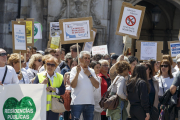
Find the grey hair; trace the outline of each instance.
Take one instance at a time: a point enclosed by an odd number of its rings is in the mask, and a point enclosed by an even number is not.
[[[124,60],[128,62],[129,63],[130,63],[128,57],[124,56]],[[121,55],[117,58],[117,62],[121,61],[120,60],[120,57],[123,55]]]
[[[109,66],[109,64],[108,60],[102,59],[97,62],[100,62],[100,64],[107,63]]]
[[[79,55],[79,59],[80,57],[82,59],[84,54],[86,54],[90,56],[91,56],[90,52],[86,51],[81,51]]]

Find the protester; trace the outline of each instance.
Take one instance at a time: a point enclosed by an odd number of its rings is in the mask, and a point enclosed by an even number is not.
[[[174,69],[176,69],[176,72],[173,73],[174,78],[179,72],[180,70],[180,58],[178,59],[177,59],[176,63],[177,61],[177,63]]]
[[[117,59],[119,56],[115,54],[111,55],[111,66],[113,66],[117,61]]]
[[[60,51],[61,55],[60,53],[61,59],[63,62],[65,58],[65,49],[63,48],[61,48],[61,53]]]
[[[30,47],[31,56],[34,54],[36,54],[37,48],[33,46],[34,47]]]
[[[108,73],[109,63],[107,60],[100,60],[99,62],[101,63],[101,67],[100,72],[98,76],[101,77],[102,80],[101,85],[101,96],[103,96],[103,95],[107,90],[110,85],[111,85],[111,81],[110,77]],[[108,118],[106,116],[106,112],[103,111],[101,114],[101,119],[103,120],[107,120]]]
[[[109,54],[105,54],[104,56],[103,54],[103,59],[108,60],[110,66],[111,62],[111,56]],[[99,61],[99,60],[98,59],[98,61]]]
[[[18,84],[19,82],[18,78],[14,69],[14,68],[8,65],[6,65],[7,59],[7,54],[5,50],[1,48],[0,49],[0,85],[7,84]]]
[[[97,78],[95,74],[94,70],[90,69],[88,66],[90,62],[90,53],[86,51],[81,51],[79,57],[80,65],[73,67],[70,73],[70,81],[72,89],[71,98],[72,96],[71,106],[72,120],[76,120],[80,118],[81,113],[83,113],[83,117],[87,120],[93,120],[94,108],[95,103],[94,99],[94,95],[93,93],[94,87],[97,88],[99,87],[99,82],[96,80]]]
[[[173,68],[173,61],[171,56],[169,55],[163,55],[163,59],[165,59],[169,60],[171,67],[171,71],[172,73],[176,72],[176,69]]]
[[[31,49],[27,48],[26,57],[26,61],[23,62],[27,63],[24,65],[27,65],[23,67],[27,70],[29,67],[29,62],[30,56],[31,52],[30,54],[30,50]]]
[[[70,50],[72,58],[76,58],[77,56],[77,45],[75,44],[74,46],[73,44],[70,48]],[[81,47],[78,45],[79,52],[81,52]]]
[[[30,61],[29,62],[29,67],[27,71],[28,76],[30,80],[34,78],[37,74],[39,71],[39,70],[42,66],[42,55],[40,54],[33,54],[31,57]]]
[[[63,76],[61,74],[57,73],[55,73],[55,69],[57,68],[58,64],[59,64],[57,59],[55,57],[51,57],[47,59],[46,59],[45,63],[47,67],[46,69],[47,70],[41,73],[38,73],[33,84],[37,84],[39,83],[43,84],[47,84],[47,89],[46,87],[47,93],[47,104],[46,109],[47,113],[46,114],[47,118],[45,119],[50,120],[58,120],[59,118],[59,113],[55,113],[51,111],[51,107],[52,97],[60,98],[60,95],[63,95],[65,91],[65,88],[63,80]]]
[[[112,87],[111,91],[110,91],[111,93],[109,94],[113,95],[117,94],[119,97],[119,103],[118,107],[114,110],[107,109],[106,113],[107,115],[105,116],[110,116],[111,120],[126,120],[126,119],[128,116],[126,109],[126,108],[128,104],[127,96],[126,85],[127,79],[125,79],[126,75],[127,77],[130,69],[130,66],[128,62],[126,61],[121,61],[116,64],[116,70],[118,74],[117,76],[113,82],[109,89]]]
[[[134,56],[130,56],[128,57],[131,68],[130,73],[129,71],[130,76],[132,72],[133,73],[134,68],[137,64],[138,63],[138,59]]]
[[[176,62],[179,60],[180,63],[180,55],[179,53],[176,57]],[[176,69],[176,71],[179,71],[178,65],[176,65],[174,69]]]
[[[127,88],[128,100],[129,100],[131,105],[130,110],[131,119],[134,120],[149,120],[150,116],[149,111],[150,113],[149,106],[149,93],[148,95],[149,89],[149,84],[147,79],[146,70],[147,68],[143,65],[136,65],[133,70],[133,72],[130,80],[127,81]],[[132,62],[131,59],[130,61]]]
[[[151,65],[153,73],[153,76],[157,75],[159,70],[160,70],[160,64],[154,60],[150,59],[152,60],[148,60],[148,61]]]
[[[160,66],[160,73],[154,77],[159,81],[159,94],[158,92],[159,97],[163,96],[163,95],[167,89],[170,89],[170,87],[172,84],[174,79],[172,75],[171,69],[171,65],[169,61],[166,59],[165,59],[161,61]]]
[[[173,58],[173,62],[172,66],[175,70],[175,67],[177,64],[176,58]],[[176,71],[177,71],[177,70],[176,69]]]
[[[30,82],[29,78],[26,72],[22,71],[21,72],[20,63],[20,57],[18,53],[14,53],[12,54],[11,54],[8,60],[8,64],[14,68],[18,77],[19,81],[19,84],[29,84]],[[24,61],[24,58],[21,54],[21,65]]]
[[[93,120],[101,120],[101,112],[104,110],[100,107],[99,102],[101,99],[101,83],[102,79],[97,75],[100,73],[101,64],[98,62],[94,61],[90,63],[89,67],[93,69],[94,69],[96,76],[98,79],[97,79],[99,83],[99,88],[97,89],[94,88],[94,99],[95,103],[94,110],[94,116]]]
[[[104,57],[100,54],[95,54],[92,58],[93,61],[98,61],[102,59]]]
[[[73,59],[70,64],[70,68],[72,69],[74,67],[78,65],[78,59],[77,58],[73,58]]]
[[[158,110],[159,97],[158,99],[159,88],[159,84],[158,80],[155,79],[153,75],[154,71],[152,68],[151,64],[149,63],[145,63],[147,64],[144,64],[146,68],[147,79],[149,83],[150,86],[149,99],[150,108],[154,107],[153,106],[157,108]]]
[[[70,71],[71,70],[70,65],[72,61],[71,53],[67,53],[65,57],[66,66],[61,70],[61,74],[64,76],[65,73]]]

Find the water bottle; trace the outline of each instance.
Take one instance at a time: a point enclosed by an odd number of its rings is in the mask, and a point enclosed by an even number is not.
[[[63,115],[60,115],[59,120],[64,120]]]

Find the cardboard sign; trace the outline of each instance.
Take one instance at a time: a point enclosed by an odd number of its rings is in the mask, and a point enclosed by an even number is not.
[[[116,31],[116,35],[122,35],[120,36],[128,35],[132,38],[137,39],[139,39],[142,25],[144,17],[146,7],[140,6],[139,5],[133,6],[133,5],[129,3],[123,2],[121,9],[120,15]]]
[[[169,54],[172,58],[178,56],[176,55],[180,54],[180,42],[178,41],[168,41],[168,44]]]
[[[34,23],[34,39],[42,39],[42,34],[41,23]]]
[[[101,55],[108,54],[108,50],[107,45],[102,45],[100,46],[96,46],[92,47],[92,55],[99,54],[103,54]]]
[[[17,85],[8,85],[0,86],[0,97],[1,95],[0,104],[0,120],[46,120],[46,96],[46,85],[40,84],[37,85],[33,84],[24,84],[20,85],[16,84]]]
[[[92,26],[93,28],[92,17],[86,17],[84,18],[79,18],[65,19],[61,19],[59,20],[60,30],[62,30],[62,34],[60,34],[61,40],[61,44],[79,43],[82,42],[89,42],[93,41],[93,31],[91,31]]]
[[[26,31],[26,24],[27,23],[23,22],[12,21],[12,37],[13,49],[13,53],[20,53],[18,52],[26,53],[27,49],[27,44],[26,40],[27,42]]]
[[[51,41],[50,48],[55,49],[59,48],[60,41],[60,37],[52,37]]]
[[[85,42],[83,46],[83,51],[87,51],[91,52],[92,50],[92,46],[93,48],[94,41],[92,42]],[[93,28],[92,28],[94,40],[95,40],[96,35],[97,31],[97,29]]]
[[[59,22],[50,22],[50,36],[53,37],[60,37],[60,31]]]
[[[15,20],[17,21],[26,22],[26,30],[27,42],[27,46],[34,46],[34,18],[28,18],[25,20],[22,18],[18,19]]]
[[[137,40],[136,43],[136,47],[137,53],[136,51],[135,55],[139,60],[140,61],[146,60],[153,59],[157,61],[161,61],[162,59],[163,52],[162,54],[163,46],[163,41],[151,41],[153,42],[147,41],[143,41]]]

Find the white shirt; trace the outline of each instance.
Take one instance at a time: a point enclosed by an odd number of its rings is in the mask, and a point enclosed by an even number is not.
[[[26,66],[25,69],[27,70],[29,67],[29,62],[26,62]]]
[[[60,73],[61,75],[60,67],[58,65],[55,71],[55,73]],[[42,66],[39,71],[41,74],[41,72],[45,71],[45,70],[44,66]]]
[[[18,84],[19,82],[18,78],[14,69],[14,68],[8,65],[7,64],[7,70],[8,68],[6,76],[4,80],[4,84]],[[6,67],[0,67],[0,80],[2,83],[3,76],[4,78],[5,69]]]
[[[29,68],[28,67],[27,74],[30,80],[36,77],[36,76],[38,72],[39,71]]]
[[[75,105],[90,104],[95,105],[94,96],[94,92],[93,94],[94,88],[94,87],[91,82],[87,75],[84,72],[83,68],[81,66],[81,70],[78,77],[78,80],[76,88],[72,88],[71,93],[71,99],[72,97],[71,105]],[[71,83],[74,78],[77,72],[76,67],[73,67],[70,73],[70,81]],[[94,70],[88,67],[88,69],[94,78],[97,79],[96,75],[95,74]]]
[[[49,79],[49,81],[50,79],[53,86],[53,81],[54,77],[57,77],[56,73],[54,71],[54,75],[50,77],[50,76],[47,72],[48,71],[45,71],[43,75],[46,76],[46,72],[47,73],[47,76]],[[58,95],[59,91],[58,88],[56,88],[56,92]]]
[[[158,94],[159,96],[163,96],[164,92],[166,92],[166,90],[170,89],[171,86],[173,82],[174,78],[166,77],[168,78],[163,78],[161,75],[159,78],[157,74],[155,77],[158,81],[159,83],[159,93]],[[163,88],[164,86],[164,90],[163,92]]]
[[[26,72],[22,71],[21,70],[23,77],[20,81],[19,79],[19,84],[25,84],[29,84],[30,82],[29,78]],[[18,74],[17,75],[18,77]],[[24,83],[24,82],[25,82],[26,83]]]

